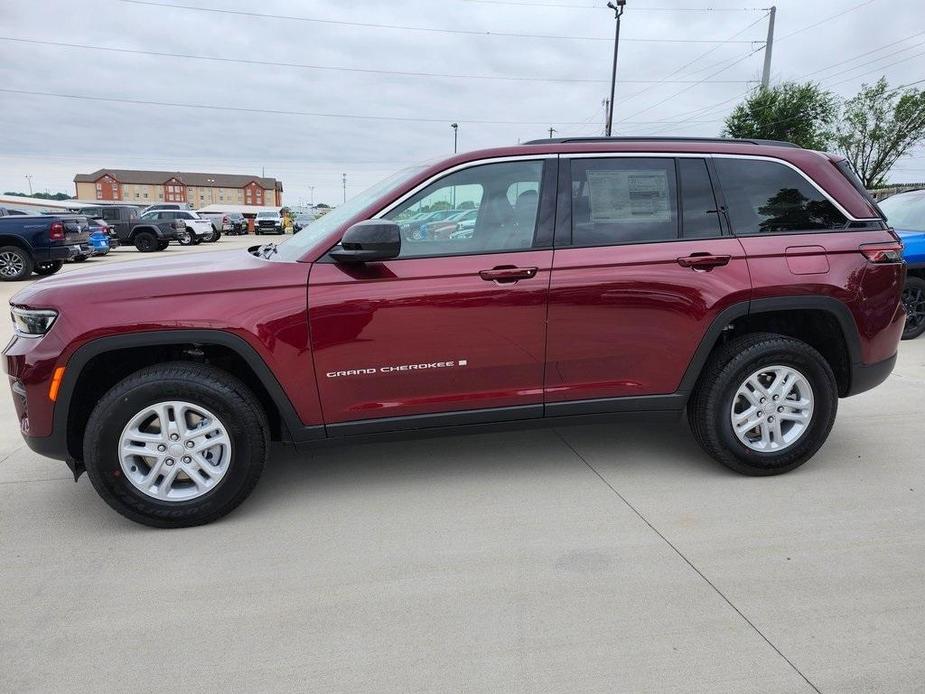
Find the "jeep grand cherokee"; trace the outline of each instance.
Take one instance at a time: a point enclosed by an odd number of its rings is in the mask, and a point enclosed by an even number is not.
[[[779,142],[617,138],[548,140],[457,155],[436,165],[403,171],[341,206],[279,245],[126,264],[42,280],[16,294],[11,303],[16,336],[4,351],[21,433],[32,450],[67,462],[77,477],[84,469],[106,503],[133,520],[156,526],[184,526],[212,521],[236,507],[254,488],[274,440],[302,446],[323,440],[489,423],[546,424],[634,411],[686,414],[698,442],[715,459],[741,473],[764,476],[792,470],[812,457],[830,434],[839,400],[882,383],[893,367],[903,325],[901,244],[843,159]],[[444,238],[402,235],[402,223],[427,211],[450,208],[478,210],[471,233]]]

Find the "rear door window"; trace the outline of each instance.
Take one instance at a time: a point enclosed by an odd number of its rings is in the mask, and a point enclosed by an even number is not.
[[[837,229],[846,228],[848,220],[825,196],[800,173],[781,163],[763,160],[716,157],[714,161],[726,201],[734,233],[738,235],[749,235]]]
[[[677,185],[674,158],[624,158],[571,159],[572,229],[572,245],[577,246],[597,246],[675,240],[679,237]]]

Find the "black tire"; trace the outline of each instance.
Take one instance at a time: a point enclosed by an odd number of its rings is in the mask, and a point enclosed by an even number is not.
[[[167,249],[169,245],[169,241],[165,240],[159,240],[157,243],[157,249],[158,251],[162,251]]]
[[[825,442],[834,422],[838,404],[838,385],[830,365],[813,347],[799,340],[770,333],[753,333],[733,340],[714,351],[701,376],[688,404],[688,419],[695,438],[703,449],[713,458],[739,473],[755,476],[780,474],[794,469],[810,459]],[[800,437],[780,451],[770,452],[755,451],[740,441],[734,432],[730,416],[738,387],[755,371],[773,365],[785,366],[798,370],[808,381],[813,397],[813,412],[808,425]]]
[[[227,514],[244,501],[257,484],[269,453],[269,429],[265,413],[256,398],[246,385],[226,372],[211,366],[186,362],[172,362],[146,368],[125,378],[106,393],[90,415],[83,442],[84,463],[91,483],[101,497],[113,508],[128,519],[150,526],[166,528],[194,526],[211,522]],[[147,495],[125,478],[118,455],[119,440],[123,430],[134,415],[145,407],[166,400],[183,400],[206,408],[220,420],[230,435],[233,453],[227,473],[213,488],[201,496],[187,501],[163,501]]]
[[[88,256],[80,255],[76,256],[74,256],[71,260],[74,262],[79,263],[83,262],[87,260]]]
[[[31,255],[23,249],[17,246],[4,246],[0,248],[0,278],[4,281],[17,281],[27,278],[32,274],[33,268],[33,261]]]
[[[212,236],[206,239],[205,238],[206,242],[211,243],[217,242],[222,236],[222,232],[214,227],[213,228],[213,232]]]
[[[906,279],[902,295],[902,300],[907,313],[906,321],[902,336],[903,341],[919,337],[925,330],[925,279],[909,275]]]
[[[63,261],[49,261],[36,264],[34,268],[35,273],[41,276],[48,276],[57,273],[63,266]]]
[[[152,232],[142,231],[136,234],[133,242],[137,250],[143,253],[152,252],[157,250],[157,238]]]
[[[196,246],[202,243],[203,238],[197,234],[191,233],[190,236],[190,245]]]

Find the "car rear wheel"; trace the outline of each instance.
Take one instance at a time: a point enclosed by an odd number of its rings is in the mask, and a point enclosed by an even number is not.
[[[154,233],[142,231],[135,235],[134,244],[138,251],[143,253],[150,252],[157,250],[157,240]]]
[[[24,250],[16,246],[5,246],[0,248],[0,279],[7,281],[14,281],[23,279],[31,275],[33,268],[33,262],[31,256]]]
[[[93,487],[112,508],[133,521],[157,527],[184,527],[211,522],[230,512],[250,494],[259,479],[269,452],[268,423],[258,400],[243,383],[224,371],[202,364],[176,362],[146,368],[124,379],[103,396],[90,416],[84,439],[84,463]]]
[[[213,227],[213,232],[211,236],[205,239],[206,242],[213,243],[218,241],[222,235],[222,231],[218,230]]]
[[[813,347],[799,340],[771,333],[755,333],[733,340],[716,351],[708,363],[688,404],[688,419],[695,437],[703,449],[714,458],[737,472],[758,476],[778,474],[792,470],[809,460],[824,443],[834,422],[838,400],[838,387],[831,367]]]
[[[925,279],[915,276],[907,276],[902,295],[902,300],[907,314],[905,326],[902,335],[903,340],[913,339],[925,332]]]
[[[80,263],[86,261],[88,257],[89,256],[83,255],[78,255],[71,258],[72,262]]]
[[[159,240],[157,244],[157,249],[158,251],[162,251],[168,248],[169,244],[169,241],[165,240]]]
[[[41,276],[45,276],[52,275],[59,271],[63,266],[63,261],[49,261],[36,264],[34,270],[35,273]]]

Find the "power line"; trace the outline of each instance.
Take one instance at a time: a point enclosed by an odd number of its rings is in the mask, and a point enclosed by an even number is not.
[[[631,118],[650,110],[673,99],[683,93],[690,90],[695,86],[711,79],[721,73],[742,62],[756,53],[764,49],[762,45],[723,68],[692,84],[645,108],[635,112],[627,118]]]
[[[849,78],[834,83],[829,85],[831,87],[838,86],[870,74],[878,73],[885,69],[918,57],[925,55],[925,51],[923,51],[904,58],[899,60],[859,74]]]
[[[263,13],[248,11],[165,3],[152,0],[118,0],[124,3],[172,9],[179,9],[269,19],[369,28],[489,37],[567,40],[602,41],[611,41],[611,37],[514,33],[426,27],[312,18],[298,16]],[[648,43],[710,44],[725,42],[716,40],[702,39],[634,38],[629,38],[624,41]],[[730,43],[752,43],[749,41],[734,41]]]
[[[605,9],[603,5],[579,5],[559,3],[531,2],[512,0],[463,0],[467,2],[485,4],[531,7],[542,7],[572,9],[589,9],[598,10]],[[748,7],[738,8],[692,7],[634,7],[632,9],[634,13],[640,12],[745,12],[766,11],[766,8],[752,8]]]
[[[691,65],[713,53],[719,49],[722,45],[717,45],[682,65],[661,79],[656,81],[653,86],[647,87],[626,97],[622,102],[623,104],[653,89],[657,84],[664,83],[669,83],[669,79],[681,72]],[[767,14],[752,22],[742,29],[729,37],[729,40],[734,39],[766,18]]]
[[[227,106],[214,106],[206,104],[193,104],[153,100],[57,93],[51,92],[0,88],[0,93],[113,103],[219,111],[314,117],[325,118],[390,121],[399,122],[446,123],[453,119],[446,117],[435,118],[408,116],[394,116],[333,113]],[[552,119],[541,121],[510,121],[454,118],[456,122],[480,125],[541,125],[580,126],[586,123],[579,121],[563,121]],[[638,125],[665,123],[664,120],[632,123]]]
[[[865,0],[865,1],[829,16],[812,24],[808,25],[777,38],[777,41],[784,40],[793,36],[831,21],[870,4],[878,0]]]
[[[317,70],[415,77],[538,82],[591,83],[607,83],[605,79],[547,77],[437,73],[319,65],[200,55],[94,45],[0,36],[0,41],[8,41],[36,45],[138,55],[218,62]],[[648,84],[655,80],[621,80],[621,83],[634,84]],[[744,83],[746,80],[731,80],[726,83]],[[672,83],[685,84],[691,81],[676,80]]]
[[[831,69],[878,52],[895,46],[910,39],[925,35],[925,32],[919,32],[896,41],[892,41],[887,44],[858,55],[852,57],[829,65],[809,73],[804,74],[803,77],[808,77]],[[902,52],[923,44],[914,44],[904,49],[899,49],[896,53]],[[882,56],[879,60],[887,56]],[[892,53],[887,55],[894,55]]]

